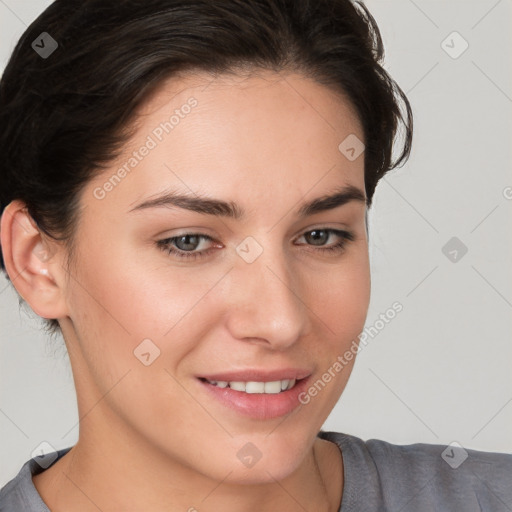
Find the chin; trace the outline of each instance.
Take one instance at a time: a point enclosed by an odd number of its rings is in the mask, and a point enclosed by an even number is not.
[[[289,433],[284,424],[278,427],[273,434],[238,436],[233,440],[234,449],[223,451],[226,470],[225,476],[228,472],[232,471],[227,480],[232,483],[249,484],[260,484],[273,483],[277,480],[283,480],[295,472],[300,466],[311,448],[315,435],[304,432]],[[225,456],[230,453],[235,453],[235,458]]]

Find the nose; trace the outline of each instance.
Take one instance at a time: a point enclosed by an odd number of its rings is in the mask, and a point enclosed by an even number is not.
[[[286,350],[309,331],[312,313],[305,293],[304,280],[299,274],[294,272],[291,261],[281,249],[271,249],[267,243],[261,254],[249,264],[242,256],[235,254],[235,266],[229,274],[229,287],[228,321],[227,326],[234,339],[265,345],[276,350]]]

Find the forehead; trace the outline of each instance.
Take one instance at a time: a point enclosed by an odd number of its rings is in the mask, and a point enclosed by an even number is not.
[[[288,120],[292,114],[316,117],[316,122],[310,119],[316,126],[335,131],[341,128],[339,122],[350,123],[356,134],[363,140],[362,126],[356,110],[345,93],[339,89],[319,83],[297,72],[273,71],[262,69],[246,69],[219,74],[215,74],[200,70],[181,72],[161,82],[146,99],[138,112],[143,118],[159,111],[183,105],[183,101],[192,95],[201,100],[199,111],[223,109],[226,115],[234,112],[240,120],[257,112],[262,116],[274,117],[274,125],[265,127],[269,131],[277,129],[279,117]],[[265,111],[265,107],[276,101],[282,102],[278,111]]]
[[[298,74],[286,74],[267,71],[254,73],[213,75],[205,72],[182,74],[162,82],[137,112],[136,131],[120,157],[90,185],[102,187],[111,177],[108,198],[130,207],[142,199],[164,190],[178,190],[234,199],[250,194],[255,201],[293,195],[298,199],[310,193],[317,195],[339,185],[355,185],[364,190],[364,155],[351,162],[340,152],[339,145],[350,135],[364,141],[362,127],[353,107],[341,94]],[[122,174],[119,181],[114,174]]]

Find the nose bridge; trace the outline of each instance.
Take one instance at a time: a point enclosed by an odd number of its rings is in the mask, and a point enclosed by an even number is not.
[[[294,343],[300,336],[307,320],[306,307],[298,289],[298,280],[293,275],[293,270],[281,244],[275,242],[276,238],[268,235],[264,237],[258,237],[259,241],[252,237],[247,237],[236,249],[238,254],[232,274],[235,305],[230,316],[230,326],[233,336],[239,339],[248,338],[263,340],[277,348],[285,348]]]

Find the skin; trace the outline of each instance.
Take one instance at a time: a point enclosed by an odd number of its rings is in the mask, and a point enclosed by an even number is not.
[[[265,72],[248,76],[192,74],[166,81],[141,109],[136,133],[119,159],[83,188],[74,264],[67,270],[65,246],[42,235],[19,201],[13,201],[2,215],[1,240],[6,267],[16,289],[40,317],[59,319],[73,370],[80,419],[78,443],[64,457],[32,480],[52,512],[80,510],[229,511],[305,510],[337,511],[341,503],[343,476],[342,456],[336,445],[315,437],[346,386],[354,359],[316,396],[287,416],[269,420],[252,420],[209,398],[195,376],[235,369],[297,367],[312,368],[314,383],[352,344],[364,327],[370,296],[370,276],[364,202],[352,201],[338,208],[300,219],[295,213],[303,202],[331,193],[335,187],[352,184],[364,191],[364,155],[350,162],[337,147],[351,133],[364,140],[361,124],[347,101],[339,94],[298,74]],[[210,216],[176,208],[157,208],[128,213],[133,206],[165,189],[187,191],[235,202],[248,212],[245,221]],[[154,128],[193,95],[199,104],[118,184],[100,201],[93,194],[145,141]],[[202,240],[194,252],[213,249],[211,254],[194,262],[170,255],[157,246],[156,241],[186,233],[206,233],[216,241]],[[303,235],[316,228],[346,229],[355,236],[341,252],[322,253],[320,247],[334,245],[340,238],[333,234],[317,244]],[[146,367],[132,351],[147,337],[160,349],[160,356]],[[250,265],[234,250],[249,235],[264,249]],[[250,441],[263,455],[251,469],[243,466],[236,453]]]

